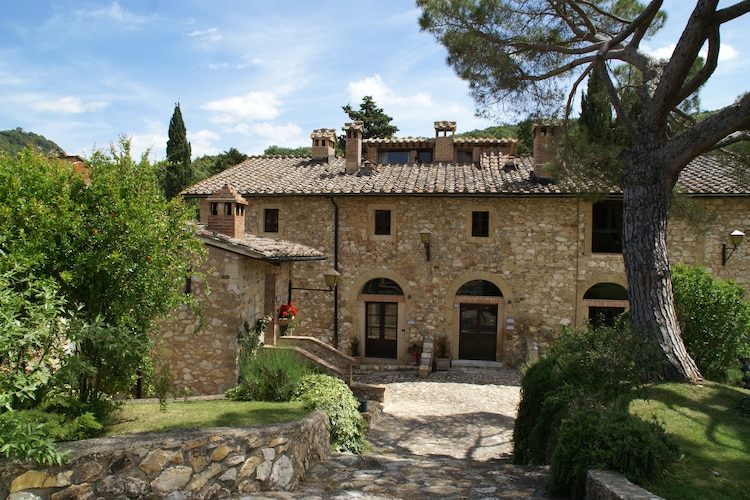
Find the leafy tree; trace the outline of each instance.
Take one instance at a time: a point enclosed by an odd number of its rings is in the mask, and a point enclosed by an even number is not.
[[[176,103],[174,111],[170,123],[168,133],[169,138],[167,144],[166,159],[167,163],[164,181],[164,191],[167,198],[171,199],[193,182],[193,172],[191,166],[191,146],[187,139],[187,134],[179,103]]]
[[[247,154],[242,153],[234,147],[218,155],[203,155],[192,162],[192,166],[194,174],[195,182],[199,181],[221,172],[242,162],[248,158]]]
[[[312,148],[308,146],[306,147],[290,148],[273,145],[265,149],[264,155],[296,156],[304,157],[307,156],[311,156],[312,152]]]
[[[363,135],[363,139],[374,138],[386,138],[393,137],[399,129],[395,126],[391,125],[392,117],[384,113],[383,109],[378,107],[371,96],[364,96],[360,105],[360,110],[355,110],[349,105],[341,107],[351,120],[362,121],[364,126]]]
[[[582,80],[596,68],[618,118],[630,140],[618,156],[624,204],[623,254],[630,293],[631,319],[640,335],[654,335],[670,365],[665,376],[679,380],[700,381],[701,373],[685,348],[675,312],[666,241],[672,191],[681,171],[691,160],[708,151],[750,138],[750,93],[702,121],[674,129],[669,125],[684,113],[682,106],[713,74],[719,65],[720,30],[724,24],[749,13],[750,1],[741,0],[719,9],[717,0],[697,0],[669,61],[659,60],[640,48],[641,42],[663,25],[662,0],[653,0],[644,5],[634,0],[559,1],[555,0],[417,0],[422,12],[421,27],[434,35],[448,49],[448,61],[458,75],[470,82],[473,98],[486,115],[498,103],[511,103],[517,110],[532,107],[549,114],[563,102],[564,86],[568,86],[567,116],[572,98]],[[632,79],[640,113],[634,114],[615,88],[615,68],[626,63],[640,76]],[[694,66],[704,45],[708,53],[697,73]]]
[[[90,160],[89,184],[70,164],[27,150],[16,159],[0,154],[0,225],[3,229],[0,252],[4,257],[0,269],[4,272],[17,268],[30,277],[28,283],[13,284],[13,290],[45,284],[60,295],[65,311],[75,311],[75,316],[69,316],[67,336],[73,343],[67,355],[60,357],[60,369],[55,375],[56,383],[73,392],[84,403],[131,388],[139,372],[149,365],[154,344],[149,332],[155,321],[191,299],[181,291],[191,266],[203,253],[187,224],[190,219],[186,207],[178,201],[167,202],[161,193],[153,166],[143,157],[139,163],[131,160],[128,140],[121,139],[118,147],[112,146],[109,154],[98,150]],[[39,321],[33,321],[32,309],[27,307],[15,315],[25,326],[18,334],[28,343]],[[7,370],[5,357],[1,372]]]

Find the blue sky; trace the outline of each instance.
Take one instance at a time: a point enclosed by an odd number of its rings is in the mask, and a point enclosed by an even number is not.
[[[459,132],[497,124],[477,117],[467,87],[445,63],[446,50],[418,28],[419,11],[411,0],[351,1],[262,0],[29,0],[4,2],[0,30],[0,130],[22,128],[53,140],[69,153],[88,157],[94,149],[106,148],[122,134],[130,138],[136,155],[151,147],[153,160],[164,159],[168,126],[176,101],[180,103],[194,158],[206,154],[216,154],[234,147],[247,154],[260,154],[269,145],[296,147],[310,145],[309,133],[318,128],[340,128],[348,118],[340,107],[348,103],[357,108],[363,95],[372,95],[400,130],[398,136],[432,136],[434,120],[456,120]],[[702,109],[715,109],[731,103],[739,94],[750,89],[750,16],[727,25],[722,32],[722,56],[718,72],[701,93]],[[646,45],[651,52],[668,56],[694,3],[686,0],[665,0],[664,7],[670,17],[666,28]]]

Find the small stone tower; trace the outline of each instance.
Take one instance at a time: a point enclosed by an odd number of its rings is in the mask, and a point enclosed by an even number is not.
[[[344,128],[346,135],[346,158],[345,167],[346,173],[356,173],[360,168],[362,161],[362,145],[364,126],[363,121],[355,121],[353,122],[345,123]]]
[[[314,130],[310,136],[312,140],[312,160],[324,160],[329,162],[332,161],[335,156],[335,149],[337,137],[335,129],[328,129],[324,128]]]
[[[439,121],[434,123],[434,125],[436,136],[433,161],[436,162],[455,162],[454,140],[454,136],[456,129],[456,121]]]
[[[557,127],[555,124],[534,124],[532,129],[533,133],[533,151],[534,171],[535,177],[544,179],[550,177],[549,172],[544,168],[544,164],[555,160],[557,143],[555,135]]]
[[[224,234],[233,238],[243,239],[245,234],[245,208],[248,203],[240,194],[226,184],[223,188],[215,192],[207,198],[208,208],[207,229],[216,232]]]

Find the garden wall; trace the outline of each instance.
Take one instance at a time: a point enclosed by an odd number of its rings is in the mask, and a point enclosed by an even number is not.
[[[62,444],[61,449],[68,452],[68,461],[61,467],[39,467],[36,463],[13,460],[0,460],[0,498],[12,500],[50,499],[59,500],[86,498],[145,498],[198,499],[221,498],[264,491],[293,489],[309,467],[329,456],[330,440],[327,415],[322,411],[317,411],[298,421],[281,424],[248,428],[221,428],[182,430],[84,440]]]

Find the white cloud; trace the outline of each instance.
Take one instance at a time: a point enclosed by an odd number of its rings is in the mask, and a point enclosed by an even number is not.
[[[194,39],[197,47],[205,48],[222,40],[222,36],[218,29],[214,27],[208,29],[202,30],[195,30],[187,34],[187,36]]]
[[[66,114],[72,114],[96,112],[106,108],[110,104],[104,101],[83,101],[77,97],[67,96],[53,100],[39,101],[31,106],[38,111],[45,111]]]
[[[274,145],[286,147],[298,147],[301,145],[309,145],[306,143],[310,142],[309,134],[303,133],[299,125],[290,122],[285,125],[281,125],[266,122],[257,124],[252,127],[252,132],[260,137],[269,145]]]
[[[358,81],[352,82],[348,85],[347,90],[351,105],[354,106],[361,102],[363,96],[372,96],[375,102],[380,106],[393,105],[420,108],[434,106],[434,102],[429,94],[421,91],[411,95],[398,95],[394,90],[387,86],[379,74],[375,74]]]
[[[672,43],[672,44],[651,50],[646,46],[646,52],[652,56],[661,59],[669,59],[672,55],[677,44]],[[720,47],[719,58],[719,62],[724,62],[736,59],[739,55],[738,51],[732,46],[723,42]],[[705,48],[700,51],[700,56],[705,59],[707,55],[707,51]]]
[[[200,107],[216,113],[211,119],[212,122],[230,124],[246,121],[268,120],[276,118],[280,114],[282,103],[273,93],[267,92],[251,92],[243,96],[234,96],[226,98],[207,102]]]
[[[221,139],[221,135],[209,130],[201,130],[194,133],[188,133],[188,139],[191,145],[191,149],[192,157],[195,158],[205,155],[215,155],[221,153],[221,149],[213,144]]]

